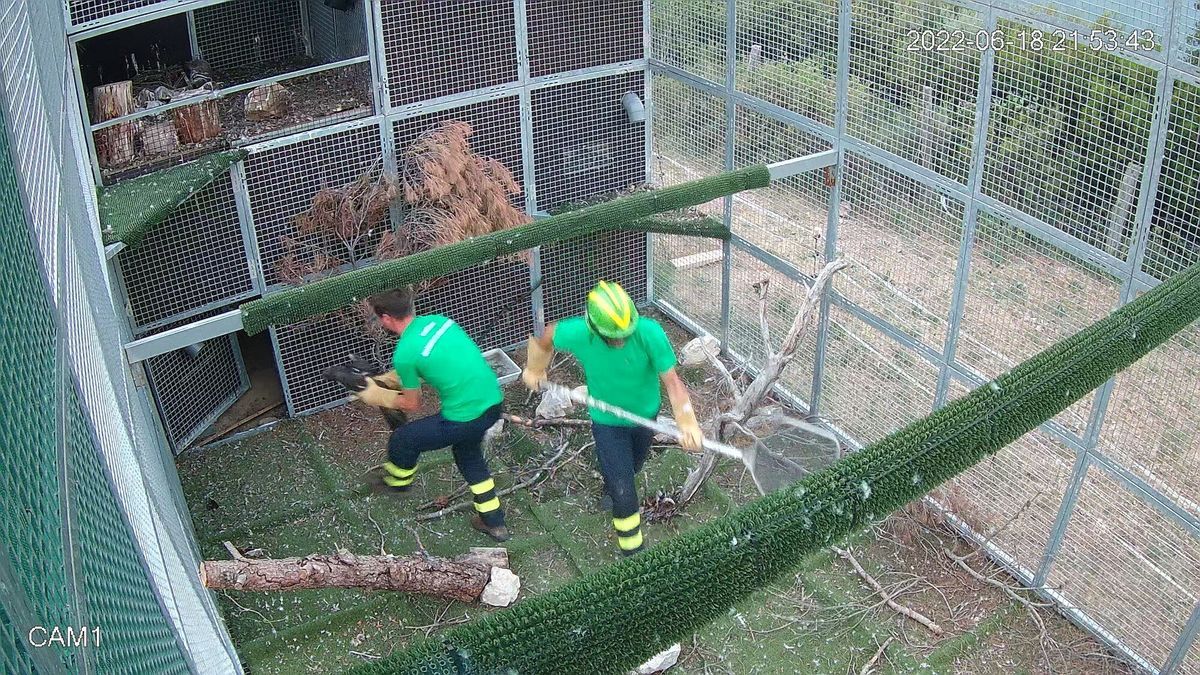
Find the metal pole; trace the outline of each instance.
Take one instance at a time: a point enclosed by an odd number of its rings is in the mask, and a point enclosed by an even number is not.
[[[835,182],[830,192],[824,255],[827,262],[837,255],[837,235],[841,196],[845,166],[845,146],[848,109],[849,66],[852,19],[850,0],[840,0],[838,19],[838,62],[834,144],[838,154],[836,168],[834,172]],[[830,298],[827,293],[822,299],[817,327],[812,387],[808,415],[819,415],[821,394],[829,338]]]
[[[1075,509],[1083,482],[1091,462],[1090,456],[1085,449],[1079,448],[1076,452],[1076,459],[1070,481],[1065,492],[1041,561],[1032,581],[1032,587],[1039,588],[1045,586],[1046,579],[1059,550],[1067,528]]]
[[[536,169],[534,159],[534,143],[532,109],[532,91],[531,86],[527,13],[526,0],[514,0],[515,32],[518,70],[522,169],[526,213],[533,217],[537,210],[536,183]],[[533,328],[534,334],[540,336],[546,325],[541,263],[541,245],[531,248],[529,258]]]
[[[952,368],[955,358],[969,280],[971,253],[975,241],[979,211],[972,197],[981,191],[994,73],[994,51],[988,50],[982,53],[977,88],[977,111],[974,129],[975,139],[968,181],[969,194],[966,205],[955,277],[955,284],[950,307],[938,383],[935,391],[934,410],[943,406],[947,400]],[[986,31],[990,34],[996,30],[997,20],[995,12],[989,7],[985,17]]]
[[[1160,670],[1160,675],[1175,675],[1182,663],[1189,653],[1197,635],[1200,631],[1200,601],[1195,606],[1169,657]]]
[[[736,119],[736,104],[732,96],[736,90],[736,0],[726,0],[726,62],[723,98],[725,105],[725,136],[724,169],[728,171],[734,169],[736,141],[735,127]],[[731,243],[727,240],[722,242],[721,293],[720,320],[720,343],[723,354],[729,356],[731,314],[732,250]],[[732,232],[733,210],[733,195],[725,197],[723,201],[723,224]]]
[[[644,106],[646,111],[646,120],[644,124],[645,166],[645,181],[651,185],[655,180],[654,146],[653,142],[655,114],[653,102],[653,74],[648,61],[652,51],[651,12],[651,0],[642,0],[642,22],[643,56],[647,61],[643,77]],[[646,270],[647,288],[646,301],[652,304],[655,299],[654,266],[655,256],[655,235],[646,232]]]

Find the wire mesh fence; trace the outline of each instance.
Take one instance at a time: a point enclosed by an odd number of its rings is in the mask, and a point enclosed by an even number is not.
[[[538,77],[644,58],[643,27],[643,0],[615,0],[599,3],[588,0],[529,0],[526,4],[526,17],[528,29],[530,76]]]
[[[200,437],[216,419],[236,401],[250,387],[236,335],[212,339],[191,347],[167,353],[148,360],[146,366],[162,419],[177,454]]]
[[[227,173],[188,199],[134,249],[123,252],[119,258],[129,308],[138,331],[145,332],[203,312],[215,304],[227,305],[256,294],[256,281],[249,257],[249,248],[238,213],[231,179]]]

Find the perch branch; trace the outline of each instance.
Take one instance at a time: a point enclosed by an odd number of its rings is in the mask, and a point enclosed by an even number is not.
[[[839,556],[851,564],[857,573],[884,601],[891,609],[923,625],[936,635],[941,635],[945,632],[940,626],[924,615],[912,609],[895,602],[893,598],[861,565],[850,550],[841,549],[834,547],[833,549]]]
[[[768,293],[770,282],[769,278],[765,278],[753,286],[757,296],[759,310],[758,315],[762,340],[763,340],[764,354],[771,354],[773,350],[770,338],[770,329],[767,314],[767,309],[766,298]]]
[[[732,396],[736,399],[742,397],[742,392],[735,378],[731,372],[720,359],[719,355],[710,354],[706,349],[705,353],[708,360],[722,375],[730,389]]]
[[[587,427],[591,426],[591,421],[582,419],[535,419],[525,418],[514,414],[504,413],[502,416],[504,420],[516,424],[532,428],[552,427],[556,426],[579,427]]]

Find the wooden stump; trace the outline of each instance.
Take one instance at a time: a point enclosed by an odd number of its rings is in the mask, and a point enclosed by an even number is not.
[[[179,141],[175,126],[170,120],[160,122],[147,122],[142,126],[139,136],[143,153],[147,155],[157,155],[173,153],[178,149]]]
[[[174,124],[178,133],[179,143],[184,144],[191,144],[200,143],[218,136],[222,130],[217,101],[210,100],[173,110],[172,113]]]
[[[134,158],[135,125],[131,122],[114,125],[96,132],[95,139],[97,158],[103,168],[125,165]],[[96,123],[112,120],[134,112],[135,106],[131,81],[127,80],[95,87],[93,91]]]
[[[387,555],[356,555],[343,551],[333,555],[314,554],[300,558],[212,560],[202,562],[199,571],[202,584],[207,588],[246,591],[287,591],[326,588],[350,588],[401,591],[470,603],[478,601],[491,580],[493,568],[508,569],[507,550],[500,548],[472,548],[469,553],[451,559],[437,558],[419,554],[403,557]]]

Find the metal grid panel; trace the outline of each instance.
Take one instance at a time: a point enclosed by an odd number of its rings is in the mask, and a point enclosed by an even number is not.
[[[88,647],[98,673],[130,672],[189,673],[189,669],[146,575],[140,556],[113,495],[84,413],[72,386],[66,399],[61,404],[68,407],[66,434],[69,445],[75,524],[75,543],[87,619],[84,625],[101,627],[102,635]]]
[[[1192,646],[1185,656],[1179,668],[1178,672],[1184,675],[1195,675],[1200,674],[1200,641],[1193,640]]]
[[[1172,65],[1194,74],[1200,70],[1200,33],[1195,32],[1195,27],[1200,24],[1200,7],[1193,2],[1187,2],[1183,0],[1176,0],[1174,18],[1174,33],[1172,37]]]
[[[477,155],[499,161],[510,171],[519,186],[524,186],[520,123],[520,103],[518,95],[504,98],[480,102],[449,110],[430,113],[397,121],[393,127],[397,156],[403,156],[405,150],[420,134],[445,122],[454,121],[465,122],[472,127],[473,133],[468,139],[472,151]],[[511,196],[514,205],[524,210],[524,197],[520,194]]]
[[[1195,215],[1200,202],[1200,149],[1197,145],[1197,139],[1200,134],[1200,87],[1182,80],[1175,80],[1169,112],[1163,161],[1143,270],[1159,279],[1164,279],[1200,260],[1200,224]]]
[[[458,0],[451,2],[420,0],[382,0],[382,39],[386,56],[388,83],[391,106],[398,107],[421,101],[516,81],[518,77],[514,4],[513,0]]]
[[[848,153],[842,188],[837,236],[838,250],[855,264],[835,277],[834,287],[850,300],[940,352],[945,341],[965,212],[963,203],[859,155]]]
[[[1119,376],[1107,409],[1099,441],[1101,451],[1159,490],[1170,500],[1200,519],[1200,376],[1200,326],[1193,326],[1140,360]]]
[[[391,349],[388,345],[374,345],[366,336],[361,323],[353,323],[337,314],[330,314],[297,324],[270,328],[271,334],[278,356],[278,363],[290,417],[310,412],[346,398],[348,392],[340,385],[322,378],[321,373],[327,367],[344,361],[350,353],[362,356],[372,355],[377,362],[384,362]]]
[[[736,2],[736,70],[736,86],[738,90],[814,120],[833,125],[836,95],[836,58],[838,35],[838,0],[806,0],[794,3],[782,3],[775,0],[746,0]]]
[[[808,274],[815,274],[823,257],[829,205],[829,190],[824,181],[824,171],[813,171],[773,182],[768,187],[734,195],[732,230],[759,247],[782,258]],[[738,107],[735,119],[734,167],[781,161],[829,149],[828,142],[756,111]]]
[[[1063,497],[1066,493],[1076,453],[1040,430],[1027,434],[934,491],[933,498],[965,523],[980,537],[992,543],[1032,575],[1038,570],[1051,535]],[[970,389],[957,381],[951,383],[951,400],[965,396]]]
[[[1128,252],[1131,217],[1137,210],[1137,182],[1143,172],[1154,105],[1157,75],[1151,69],[1071,41],[1065,52],[1006,49],[997,51],[983,183],[984,193],[1121,258]],[[998,29],[1010,35],[1029,34],[1033,28],[1003,21]]]
[[[931,412],[938,380],[938,369],[891,338],[837,307],[831,307],[828,337],[822,382],[820,414],[864,445],[875,441]]]
[[[70,21],[74,26],[90,22],[129,11],[168,1],[169,0],[69,0]]]
[[[695,89],[678,80],[660,75],[652,78],[653,117],[651,121],[656,170],[653,180],[660,185],[671,185],[718,173],[723,170],[725,149],[725,103],[721,98]]]
[[[310,49],[302,21],[300,3],[296,0],[234,0],[230,2],[197,9],[193,12],[196,42],[201,56],[210,67],[227,78],[253,80],[254,76],[238,77],[239,71],[250,69],[258,77],[269,64],[306,57]]]
[[[180,451],[193,441],[248,388],[248,379],[241,358],[236,334],[206,341],[194,358],[181,349],[149,359],[146,365],[164,425],[176,451]]]
[[[979,373],[986,379],[993,378],[1058,341],[1071,335],[1110,313],[1116,307],[1120,290],[1120,282],[1090,267],[1073,256],[1029,235],[991,214],[980,213],[975,243],[971,251],[970,272],[956,354],[957,362]],[[1092,406],[1092,399],[1088,395],[1055,418],[1075,434],[1083,434]]]
[[[637,303],[646,300],[648,290],[647,237],[646,233],[610,231],[541,247],[541,270],[543,277],[543,299],[546,322],[583,314],[587,294],[600,279],[618,282]]]
[[[652,57],[664,63],[699,75],[711,81],[724,81],[726,42],[726,0],[649,0],[651,4]]]
[[[230,176],[225,174],[187,200],[163,223],[153,230],[137,248],[122,252],[119,258],[130,308],[135,324],[142,330],[196,314],[217,302],[224,304],[253,295],[255,290]]]
[[[643,0],[608,0],[602,3],[591,0],[526,0],[529,47],[530,75],[535,77],[644,58],[643,27]]]
[[[756,368],[765,364],[766,355],[760,327],[759,306],[754,285],[766,279],[770,282],[766,316],[772,340],[772,350],[778,348],[808,291],[807,287],[776,271],[736,245],[732,249],[730,289],[729,349],[740,356],[746,357]],[[816,346],[816,324],[815,319],[799,344],[792,361],[780,376],[779,383],[784,389],[805,400],[809,398],[812,388]],[[715,285],[710,292],[717,294]]]
[[[965,184],[973,148],[978,76],[982,51],[972,47],[984,25],[978,12],[938,0],[911,4],[853,0],[854,37],[851,46],[848,133],[892,153]]]
[[[537,191],[537,209],[547,211],[571,202],[644,183],[646,179],[645,136],[648,122],[630,122],[622,105],[622,97],[631,90],[645,101],[644,72],[631,73],[575,82],[539,90],[532,92],[533,149]]]
[[[1186,1],[1166,0],[1076,0],[1053,2],[1039,2],[1035,0],[996,0],[994,4],[1029,17],[1036,17],[1053,25],[1080,29],[1086,37],[1094,29],[1114,31],[1121,44],[1133,30],[1153,30],[1157,41],[1161,41],[1165,31],[1168,11],[1172,4],[1185,7],[1191,3]],[[1176,22],[1181,18],[1176,14]]]
[[[252,155],[245,160],[247,189],[259,252],[259,263],[266,285],[271,286],[281,283],[275,267],[283,255],[281,235],[295,236],[295,217],[310,207],[312,198],[323,187],[338,187],[353,180],[372,167],[379,169],[382,148],[378,124],[371,125],[307,139]],[[362,254],[363,259],[372,253],[369,246],[363,246]]]
[[[1165,661],[1200,595],[1200,542],[1184,528],[1167,518],[1094,465],[1085,477],[1072,519],[1047,580],[1047,586],[1058,588],[1071,605],[1081,608],[1107,631],[1156,666]]]

